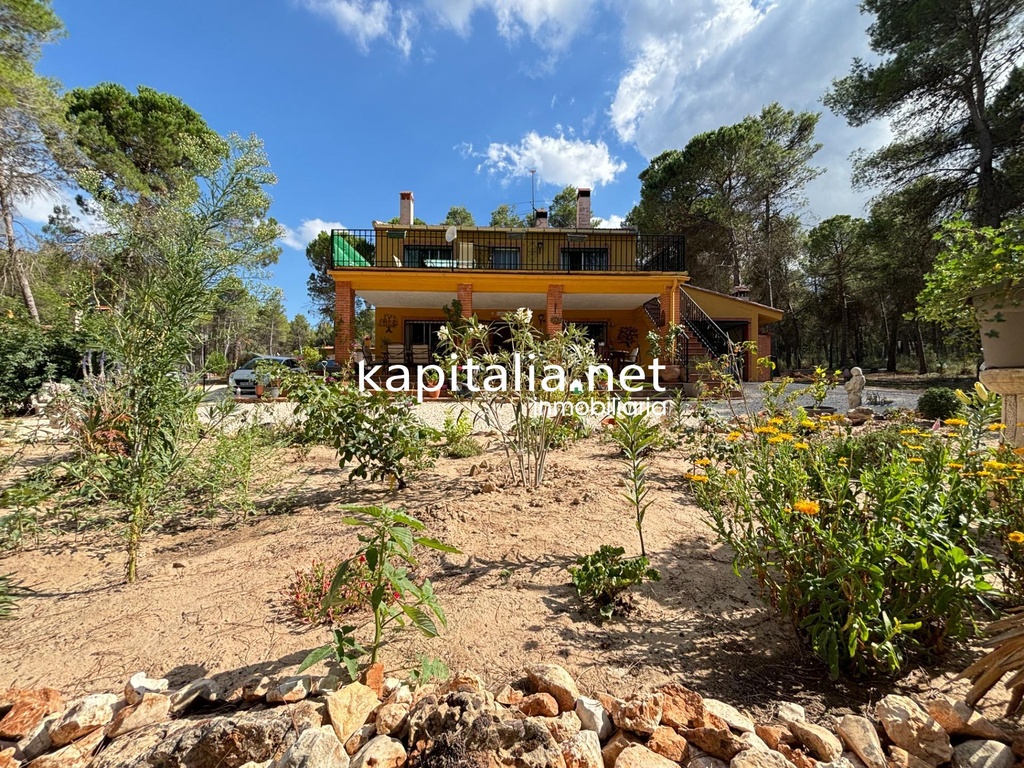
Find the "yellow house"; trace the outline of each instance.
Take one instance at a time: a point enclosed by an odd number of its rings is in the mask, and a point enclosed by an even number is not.
[[[566,322],[584,326],[608,360],[645,362],[650,357],[646,338],[649,331],[665,332],[672,321],[685,326],[689,340],[678,351],[690,374],[700,358],[724,353],[730,341],[758,340],[759,355],[770,355],[770,339],[764,327],[782,318],[782,312],[744,299],[691,287],[685,267],[685,244],[682,236],[641,234],[632,229],[591,228],[590,190],[578,190],[576,228],[547,227],[547,211],[538,210],[536,225],[528,228],[452,227],[415,224],[413,193],[401,192],[399,224],[374,222],[372,230],[332,230],[332,269],[336,300],[336,360],[361,342],[353,337],[356,296],[375,307],[374,357],[390,362],[424,363],[423,354],[435,351],[438,328],[445,322],[442,308],[457,300],[464,316],[491,322],[496,339],[501,340],[503,314],[521,307],[533,309],[534,323],[547,334],[558,333]]]

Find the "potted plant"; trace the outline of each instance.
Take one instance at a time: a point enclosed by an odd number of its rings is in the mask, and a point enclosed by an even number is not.
[[[812,398],[813,408],[806,409],[809,415],[818,415],[834,413],[836,409],[831,406],[822,406],[829,391],[837,385],[840,375],[839,371],[830,374],[823,366],[816,366],[809,384],[803,391]]]
[[[668,383],[678,382],[681,377],[681,367],[675,363],[676,357],[676,345],[681,338],[685,338],[686,334],[684,326],[670,322],[664,335],[654,330],[649,332],[647,338],[652,357],[657,359],[665,367],[661,377]]]
[[[438,386],[439,376],[437,372],[432,370],[426,372],[423,378],[424,382],[429,389],[425,388],[424,391],[424,397],[431,399],[439,399],[441,392],[441,388],[433,389]]]
[[[256,372],[258,377],[256,387],[258,396],[266,395],[270,399],[278,399],[281,395],[281,390],[285,376],[289,373],[289,369],[280,363],[275,361],[257,363]]]
[[[945,224],[941,235],[944,245],[931,270],[925,277],[925,288],[919,296],[917,317],[947,326],[967,327],[980,333],[986,368],[1024,368],[1024,302],[1024,217],[1006,221],[1001,227],[977,228],[960,219]]]

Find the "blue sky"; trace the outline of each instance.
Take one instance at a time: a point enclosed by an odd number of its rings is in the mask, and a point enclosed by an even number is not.
[[[513,204],[525,215],[531,200],[530,168],[536,168],[538,206],[568,184],[593,187],[593,214],[616,224],[639,199],[638,175],[660,151],[682,147],[694,134],[736,121],[774,100],[788,108],[824,111],[818,137],[826,145],[816,160],[828,170],[808,191],[807,223],[838,213],[861,214],[867,195],[850,188],[848,156],[859,147],[875,148],[889,136],[885,125],[853,129],[825,110],[819,100],[831,80],[846,73],[853,56],[866,56],[866,18],[858,13],[856,0],[630,0],[419,0],[53,0],[68,29],[68,38],[46,49],[40,69],[71,88],[115,80],[130,88],[142,84],[176,95],[197,110],[217,132],[255,133],[263,139],[278,179],[271,213],[288,229],[271,282],[284,289],[288,313],[307,312],[305,243],[322,227],[369,228],[373,220],[397,216],[399,190],[414,190],[417,216],[436,224],[452,205],[466,205],[482,225],[499,203]],[[44,218],[50,200],[25,205],[25,218]]]

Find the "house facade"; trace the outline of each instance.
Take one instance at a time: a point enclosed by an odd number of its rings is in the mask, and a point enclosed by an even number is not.
[[[699,359],[724,353],[730,341],[758,340],[758,355],[770,355],[771,344],[767,326],[783,317],[781,311],[732,296],[703,290],[689,284],[682,236],[642,234],[630,229],[591,228],[590,190],[580,189],[577,201],[577,228],[547,227],[546,211],[538,210],[536,226],[527,228],[451,227],[415,224],[413,193],[401,192],[398,223],[373,222],[373,230],[336,230],[332,232],[332,269],[336,301],[336,359],[362,341],[353,337],[357,296],[375,307],[374,357],[392,362],[422,363],[424,348],[432,354],[437,344],[437,331],[446,320],[442,308],[457,300],[465,317],[475,315],[492,326],[495,341],[501,342],[504,314],[521,307],[532,308],[535,326],[546,334],[557,334],[567,322],[583,326],[606,358],[643,364],[651,359],[646,339],[651,329],[663,334],[672,322],[684,325],[689,339],[680,346],[677,356],[691,374]],[[755,371],[750,359],[745,371]]]

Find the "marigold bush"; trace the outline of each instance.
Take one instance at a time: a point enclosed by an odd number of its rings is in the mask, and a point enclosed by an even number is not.
[[[792,620],[798,633],[828,666],[831,673],[896,672],[914,655],[942,653],[948,641],[974,632],[974,611],[992,590],[998,564],[978,545],[989,534],[1001,531],[1010,544],[1004,507],[990,502],[992,494],[1021,494],[1023,463],[998,460],[981,442],[990,425],[991,409],[975,402],[971,415],[951,431],[940,433],[908,427],[887,431],[883,438],[855,436],[833,419],[774,418],[718,437],[685,477],[719,538],[733,549],[735,573],[751,572],[768,604]]]

